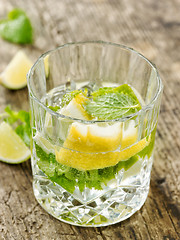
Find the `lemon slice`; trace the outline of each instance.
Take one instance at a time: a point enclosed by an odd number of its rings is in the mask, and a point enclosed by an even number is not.
[[[0,125],[0,160],[11,164],[15,164],[23,162],[30,158],[31,153],[27,146],[26,146],[22,140],[11,127],[10,125],[4,122],[3,121]]]
[[[120,146],[121,140],[121,123],[115,123],[114,125],[110,126],[99,126],[96,124],[91,124],[87,125],[75,122],[71,126],[68,136],[63,146],[67,148],[82,152],[91,153],[110,151],[115,150]]]
[[[127,133],[123,139],[122,128],[121,123],[116,123],[113,125],[105,127],[101,127],[97,125],[89,124],[91,125],[86,125],[79,123],[73,123],[69,131],[67,138],[64,143],[63,147],[59,151],[55,150],[56,156],[56,160],[60,163],[81,170],[89,170],[102,168],[116,165],[120,161],[124,161],[128,159],[133,156],[140,151],[150,143],[150,137],[148,140],[145,138],[137,142],[137,132],[132,132],[127,138]],[[120,150],[122,146],[127,146],[129,142],[129,147],[124,148],[126,149]],[[119,147],[119,148],[116,152],[115,150]]]
[[[26,75],[32,65],[32,63],[29,58],[25,55],[25,53],[21,50],[15,55],[6,68],[1,74],[0,77],[0,83],[6,87],[10,89],[20,89],[26,86],[27,84]]]
[[[63,107],[60,111],[61,114],[75,118],[81,119],[84,120],[90,120],[91,118],[89,114],[84,110],[83,105],[87,100],[87,98],[82,94],[80,93],[74,97],[67,106]]]

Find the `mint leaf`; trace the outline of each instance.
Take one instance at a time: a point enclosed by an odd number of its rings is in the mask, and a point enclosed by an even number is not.
[[[47,107],[53,111],[57,112],[60,108],[59,106],[49,106]]]
[[[125,171],[126,171],[139,160],[139,159],[138,155],[135,155],[133,156],[129,159],[126,161],[124,161],[124,167]]]
[[[13,111],[10,106],[7,106],[5,109],[5,113],[1,114],[0,116],[3,120],[11,125],[13,125],[16,132],[21,138],[28,147],[30,147],[31,132],[30,121],[30,113],[23,110],[18,111]]]
[[[129,85],[125,84],[115,88],[111,88],[104,87],[106,88],[101,88],[95,92],[92,93],[92,101],[87,101],[84,107],[88,114],[89,114],[94,117],[96,117],[100,120],[109,120],[116,119],[127,116],[131,114],[135,113],[141,109],[141,106],[135,94]]]
[[[33,31],[30,20],[29,19],[26,15],[25,12],[20,9],[15,9],[8,13],[8,19],[2,20],[0,22],[0,36],[4,39],[11,42],[16,43],[24,44],[27,43],[32,43],[33,39]]]
[[[90,94],[94,97],[92,98],[95,98],[102,95],[109,93],[112,93],[115,88],[113,87],[103,87],[105,88],[100,88],[96,91],[92,92],[92,94]]]
[[[29,125],[30,124],[24,123],[18,126],[17,127],[15,130],[16,132],[21,138],[28,147],[30,147],[31,131],[31,129]]]

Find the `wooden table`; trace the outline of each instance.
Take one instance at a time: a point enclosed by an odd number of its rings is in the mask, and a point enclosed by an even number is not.
[[[17,165],[11,165],[0,163],[0,239],[10,240],[15,239],[19,240],[24,239],[75,239],[90,239],[103,240],[118,239],[122,240],[129,239],[146,240],[150,239],[165,240],[175,240],[180,239],[179,230],[179,200],[180,196],[178,191],[180,183],[179,179],[180,137],[180,23],[180,0],[166,0],[162,1],[152,0],[143,0],[139,1],[129,0],[85,0],[81,1],[71,0],[33,0],[29,1],[21,0],[0,0],[0,18],[4,18],[8,12],[15,7],[23,8],[31,20],[34,28],[35,40],[33,45],[21,46],[9,43],[0,39],[0,71],[2,71],[17,51],[22,48],[34,62],[41,53],[54,48],[67,42],[87,40],[101,40],[119,43],[135,48],[156,64],[164,83],[164,92],[158,126],[155,153],[155,159],[151,177],[151,187],[147,201],[141,209],[129,219],[109,227],[99,228],[85,228],[72,226],[58,221],[45,212],[35,200],[32,189],[32,175],[30,161]],[[8,103],[16,110],[29,108],[27,88],[16,91],[10,91],[0,85],[0,113]]]

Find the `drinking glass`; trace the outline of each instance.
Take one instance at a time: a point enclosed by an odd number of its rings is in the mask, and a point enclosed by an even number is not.
[[[44,54],[39,58],[30,70],[27,77],[31,112],[32,142],[32,156],[33,188],[35,197],[41,206],[50,214],[60,220],[73,225],[99,227],[116,223],[128,218],[143,206],[148,194],[153,157],[154,142],[163,86],[156,68],[152,63],[139,53],[132,49],[122,45],[99,41],[66,44]],[[86,89],[89,93],[103,87],[116,87],[127,83],[134,91],[143,108],[137,112],[122,118],[111,120],[84,120],[62,114],[56,107],[61,106],[64,94],[77,89]],[[88,136],[87,131],[92,131]]]

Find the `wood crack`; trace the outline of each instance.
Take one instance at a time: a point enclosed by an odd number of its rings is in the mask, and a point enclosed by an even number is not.
[[[168,209],[165,203],[163,203],[164,206],[168,214],[169,218],[170,219],[175,231],[178,237],[179,236],[180,238],[180,234],[178,230],[177,230],[173,220],[169,212],[169,207]],[[177,212],[176,211],[177,217],[178,222],[179,220],[180,213],[179,209],[176,208],[178,207],[175,207]],[[180,223],[179,221],[179,225],[180,227]]]

